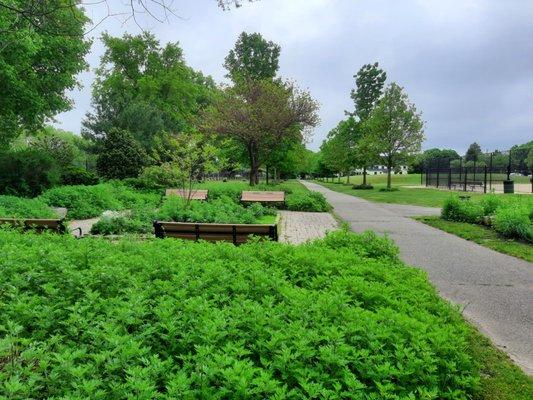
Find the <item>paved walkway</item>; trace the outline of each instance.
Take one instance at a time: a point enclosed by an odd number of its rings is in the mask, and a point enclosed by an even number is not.
[[[438,214],[438,209],[422,207],[374,203],[353,196],[332,191],[314,183],[302,182],[308,188],[324,194],[338,216],[350,224],[354,231],[374,230],[378,233],[387,233],[399,246],[402,258],[409,264],[418,266],[428,272],[431,281],[437,288],[443,297],[461,306],[464,315],[475,324],[500,348],[508,353],[515,362],[528,374],[533,375],[533,264],[486,248],[418,222],[408,217],[415,215],[427,215]]]
[[[310,212],[280,211],[281,218],[280,222],[281,228],[281,234],[279,239],[281,242],[297,244],[323,237],[329,232],[338,228],[338,223],[330,213]]]

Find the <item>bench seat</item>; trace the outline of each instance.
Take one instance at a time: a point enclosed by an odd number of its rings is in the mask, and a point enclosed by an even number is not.
[[[171,237],[192,240],[221,241],[229,241],[235,244],[240,244],[244,243],[249,239],[250,235],[258,236],[264,238],[268,238],[274,241],[278,241],[277,225],[255,224],[227,224],[205,223],[169,222],[163,221],[154,221],[154,228],[155,236],[159,238]]]
[[[175,195],[185,199],[189,198],[192,200],[206,200],[208,195],[208,190],[200,189],[195,189],[191,190],[185,189],[174,189],[170,188],[165,190],[165,196],[170,196]],[[190,193],[190,198],[189,196]]]
[[[28,219],[20,218],[21,219],[13,218],[0,218],[0,225],[8,224],[13,227],[20,227],[25,231],[29,230],[33,230],[37,232],[50,231],[54,231],[60,233],[64,233],[67,231],[65,221],[64,219],[49,219],[27,218]]]
[[[276,203],[283,203],[285,200],[285,192],[281,191],[243,191],[241,197],[241,202],[254,202],[269,203],[267,202]]]

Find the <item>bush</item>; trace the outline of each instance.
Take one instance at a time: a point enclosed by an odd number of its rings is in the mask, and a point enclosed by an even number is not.
[[[42,194],[40,198],[49,205],[59,207],[66,207],[68,210],[68,218],[82,219],[100,216],[103,211],[108,210],[122,210],[131,209],[137,207],[154,208],[160,203],[161,195],[157,193],[145,193],[133,190],[117,182],[109,182],[111,183],[100,184],[92,186],[85,186],[81,185],[57,187],[49,190]]]
[[[65,168],[62,172],[61,177],[61,183],[64,185],[96,185],[99,181],[98,177],[93,173],[82,168],[77,167],[73,166],[70,166]]]
[[[483,212],[484,216],[489,216],[494,214],[498,208],[502,206],[503,202],[499,196],[488,194],[484,196],[483,196],[480,202],[480,203],[483,208]]]
[[[59,168],[55,160],[45,153],[36,149],[24,149],[8,152],[0,153],[0,193],[5,194],[27,197],[33,197],[38,195],[43,191],[59,183],[60,179],[60,175]]]
[[[357,185],[353,185],[353,189],[358,190],[373,190],[374,187],[372,185],[368,184],[355,184]]]
[[[275,215],[276,211],[262,206],[256,203],[246,208],[228,197],[221,197],[207,201],[191,201],[188,206],[185,200],[177,196],[168,196],[157,213],[157,219],[166,221],[187,222],[224,223],[240,223],[247,224],[256,223],[258,219],[264,215]]]
[[[38,199],[33,199],[21,198],[13,196],[0,196],[0,217],[5,218],[56,218],[57,216],[55,212],[45,203]]]
[[[483,206],[481,204],[468,200],[460,200],[457,196],[453,196],[444,202],[443,208],[441,214],[442,218],[447,220],[460,222],[477,223],[481,223],[484,216]]]
[[[516,207],[504,207],[497,210],[492,221],[494,229],[500,234],[506,237],[522,239],[533,243],[533,223],[531,219],[530,212],[527,208],[518,206]]]
[[[106,136],[103,142],[102,147],[98,154],[97,163],[97,169],[99,174],[103,177],[109,179],[121,179],[129,177],[137,177],[141,170],[148,163],[148,157],[143,148],[128,131],[117,129],[112,129]]]
[[[468,340],[470,329],[457,311],[440,298],[427,280],[425,273],[381,256],[368,248],[373,242],[346,232],[309,245],[291,246],[268,242],[241,245],[198,243],[170,239],[136,242],[131,239],[112,242],[98,239],[79,241],[67,236],[22,234],[0,230],[0,286],[4,288],[0,305],[0,359],[5,360],[0,371],[0,397],[41,399],[94,398],[110,399],[247,398],[305,399],[314,398],[403,399],[474,399],[480,375],[469,351]]]
[[[104,216],[92,226],[91,231],[92,234],[106,235],[122,235],[128,233],[133,233],[148,234],[153,232],[154,211],[148,212],[138,211],[131,214],[132,215],[122,216]]]
[[[380,188],[379,191],[382,192],[392,192],[399,191],[399,188],[395,187],[390,187],[392,188],[383,187],[385,188]]]
[[[179,173],[176,168],[169,163],[158,166],[152,166],[144,168],[142,172],[139,177],[139,179],[145,187],[172,188],[179,186],[180,178]]]
[[[286,206],[288,210],[295,211],[323,212],[330,211],[331,207],[325,198],[320,192],[297,192],[290,194],[286,196]]]

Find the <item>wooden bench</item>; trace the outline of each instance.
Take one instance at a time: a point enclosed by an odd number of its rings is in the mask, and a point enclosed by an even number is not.
[[[154,231],[157,238],[171,237],[192,240],[221,241],[230,241],[237,245],[245,242],[249,239],[250,235],[258,236],[264,238],[269,238],[274,241],[278,241],[277,225],[255,224],[228,224],[206,223],[192,223],[176,222],[154,221]]]
[[[46,231],[54,231],[58,233],[65,233],[67,229],[64,219],[38,219],[30,218],[26,219],[8,218],[0,218],[0,225],[8,224],[13,227],[21,227],[24,231],[33,230],[39,233]]]
[[[207,200],[208,190],[198,189],[191,190],[185,189],[166,189],[165,195],[168,196],[174,195],[182,198],[194,200]]]
[[[241,202],[251,202],[272,203],[283,203],[285,200],[285,193],[282,191],[243,191],[241,197]]]

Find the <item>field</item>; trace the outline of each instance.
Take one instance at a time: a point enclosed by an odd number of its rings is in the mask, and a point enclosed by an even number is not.
[[[124,239],[114,242],[97,239],[77,240],[68,236],[23,234],[0,229],[0,289],[0,397],[19,399],[74,398],[124,399],[227,398],[255,398],[302,399],[306,398],[399,399],[421,398],[430,399],[531,399],[532,383],[506,357],[489,346],[435,291],[422,271],[406,266],[398,260],[398,250],[390,241],[370,234],[357,235],[340,231],[312,244],[291,246],[274,243],[252,243],[242,246],[163,240]]]

